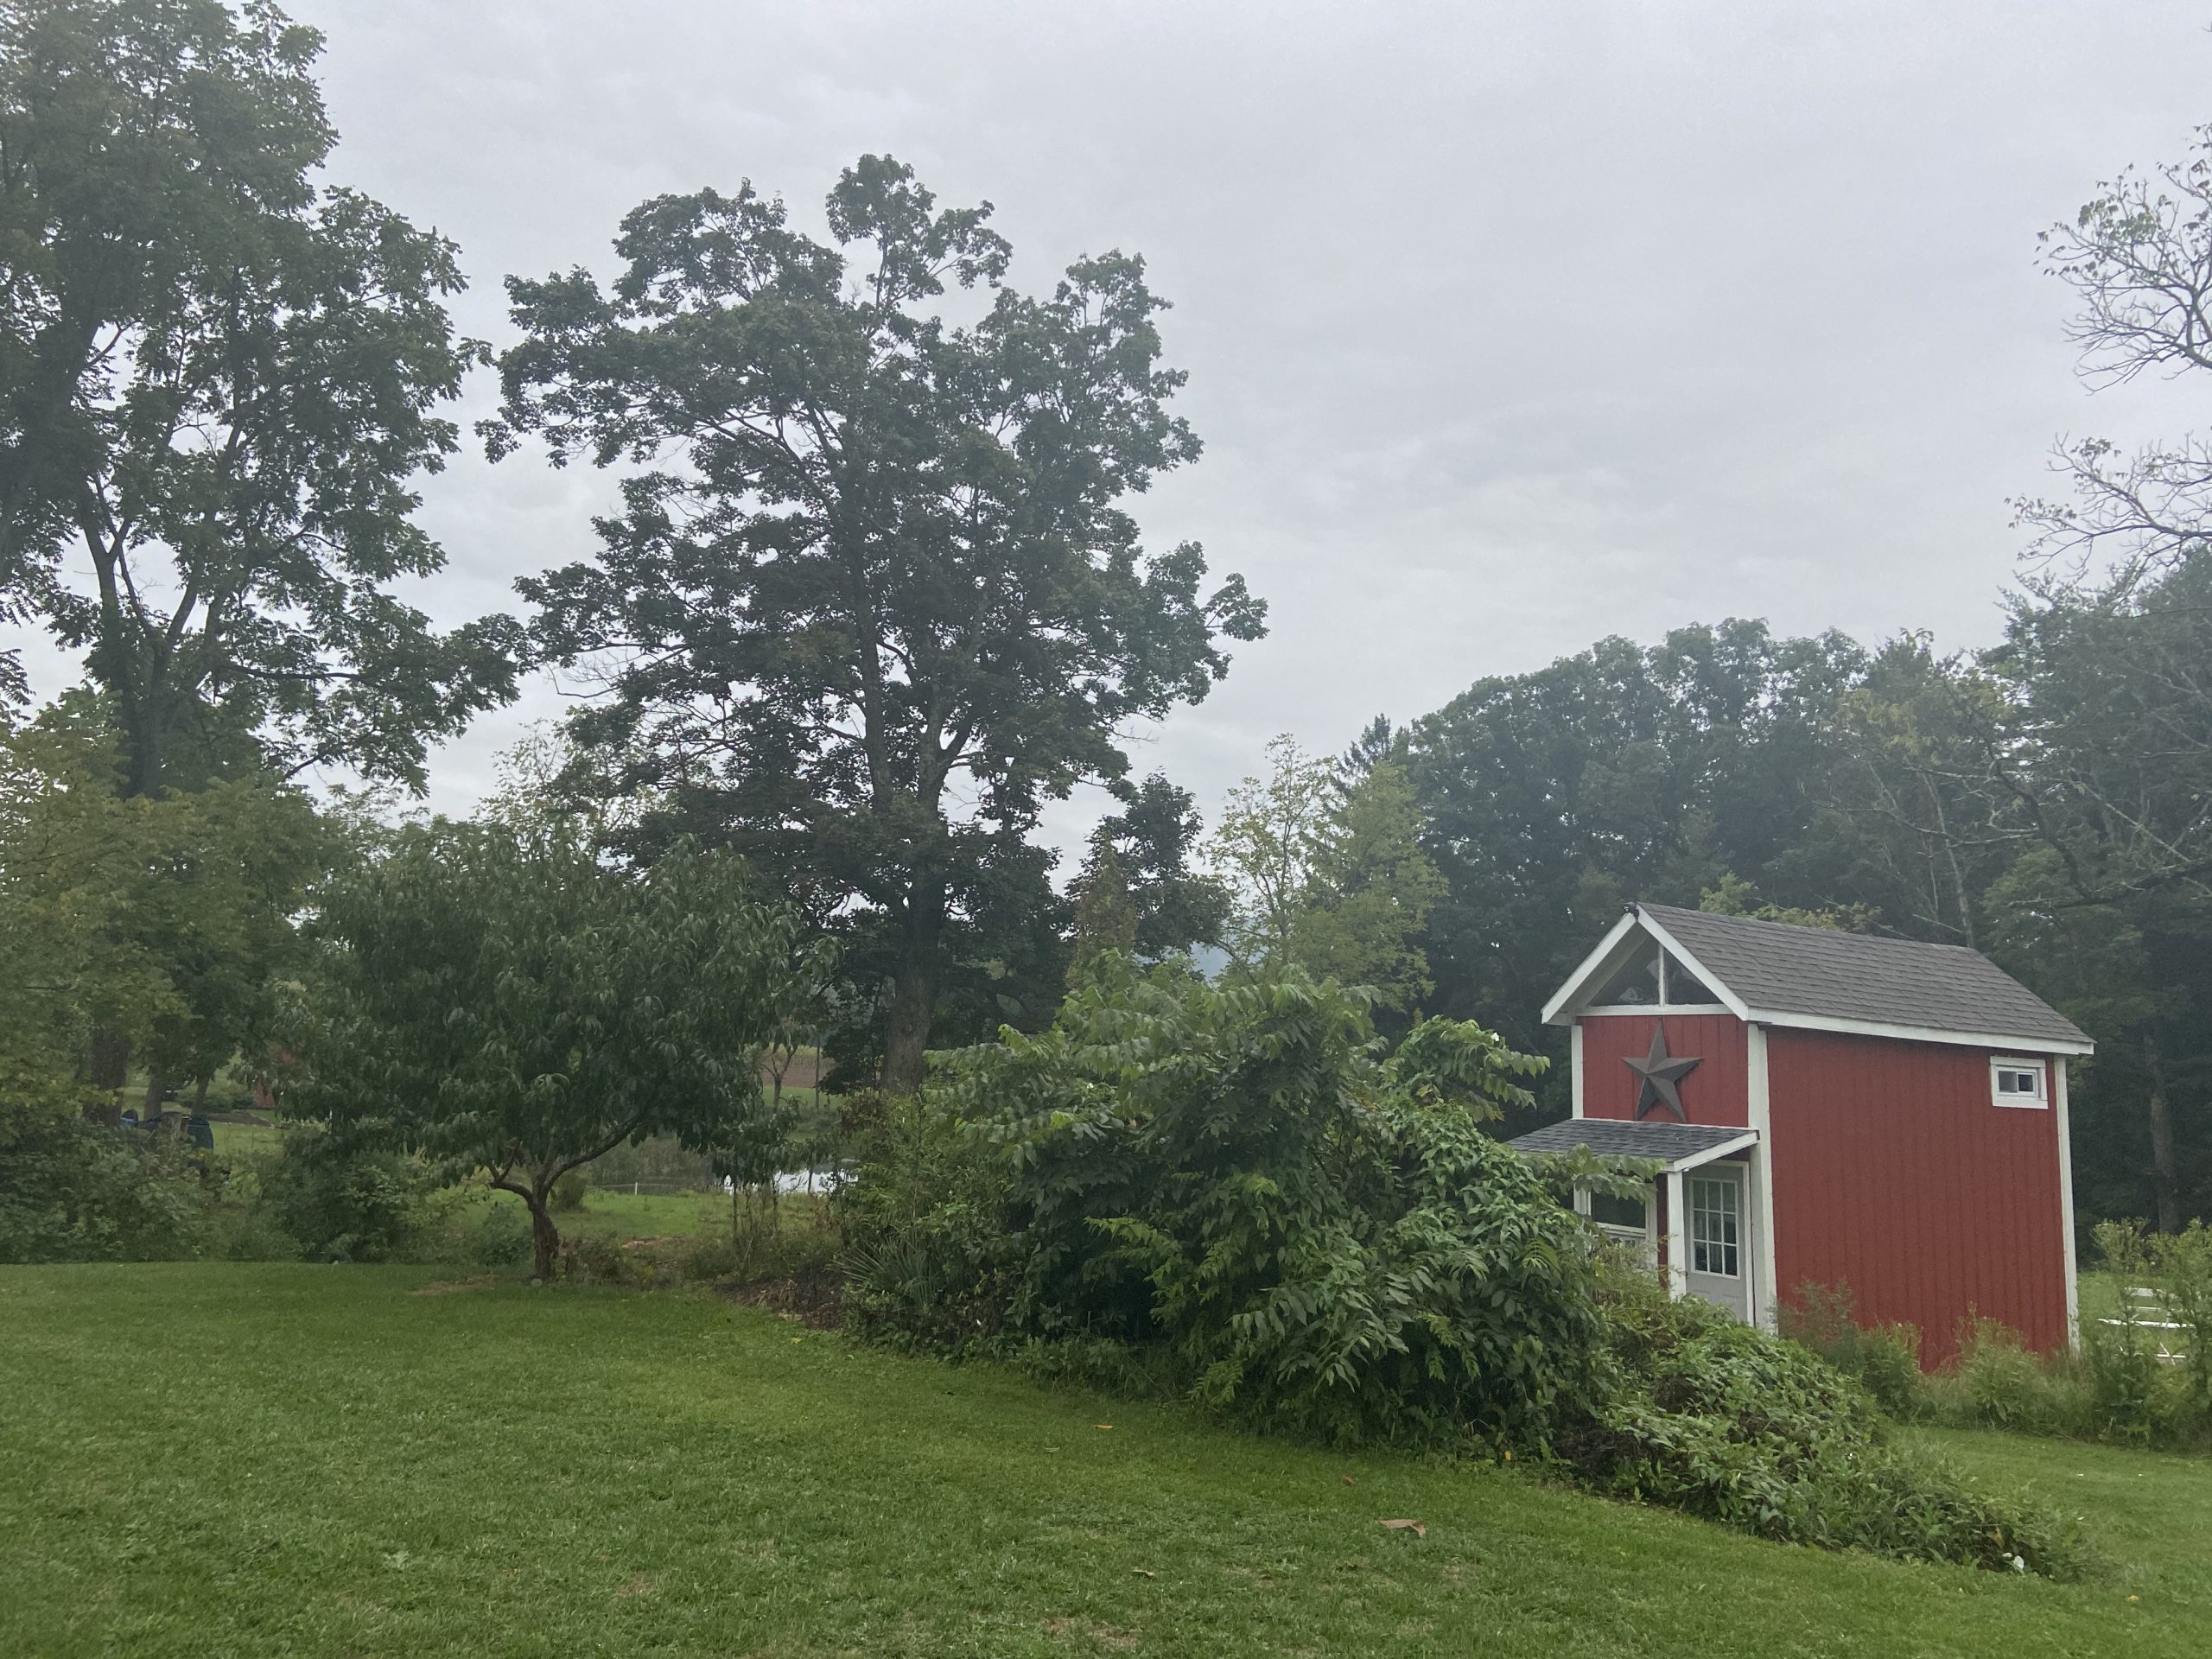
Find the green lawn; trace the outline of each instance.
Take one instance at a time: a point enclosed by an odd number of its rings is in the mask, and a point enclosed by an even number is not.
[[[10,1655],[1969,1655],[2202,1654],[2212,1626],[2212,1464],[1978,1434],[1923,1436],[1989,1479],[2034,1480],[2085,1515],[2113,1563],[2095,1581],[2071,1586],[1765,1545],[1681,1517],[1595,1502],[1506,1470],[1435,1468],[1389,1456],[1344,1456],[1215,1430],[1176,1412],[1041,1390],[1011,1375],[873,1354],[702,1295],[499,1288],[422,1296],[431,1269],[208,1264],[0,1269],[0,1653]],[[1422,1520],[1425,1538],[1380,1528],[1391,1517]]]

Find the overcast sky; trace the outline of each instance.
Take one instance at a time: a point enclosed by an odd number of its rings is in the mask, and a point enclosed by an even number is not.
[[[2035,269],[2035,234],[2123,166],[2177,156],[2212,110],[2212,4],[2154,0],[1828,5],[1579,3],[1073,5],[516,0],[292,0],[294,14],[328,32],[325,93],[342,137],[331,174],[457,239],[475,288],[459,308],[469,333],[508,340],[499,279],[582,263],[607,274],[615,221],[645,196],[751,179],[814,224],[836,170],[865,150],[898,155],[950,205],[991,200],[1020,287],[1044,287],[1077,253],[1117,247],[1147,257],[1205,456],[1139,505],[1152,545],[1195,537],[1270,602],[1273,627],[1204,706],[1179,713],[1139,748],[1212,807],[1277,730],[1334,749],[1378,710],[1402,721],[1436,708],[1480,676],[1534,668],[1611,632],[1648,641],[1681,622],[1756,613],[1784,631],[1930,629],[1945,646],[1986,643],[2020,545],[2006,499],[2044,486],[2044,459],[2057,435],[2178,429],[2198,401],[2168,385],[2089,396],[2073,377],[2065,289]],[[429,484],[426,518],[453,563],[423,601],[444,619],[514,607],[513,576],[588,553],[600,479],[551,472],[525,454],[492,468],[474,456]],[[466,810],[522,726],[563,706],[550,682],[438,755],[433,802]],[[1096,804],[1055,817],[1066,838]]]

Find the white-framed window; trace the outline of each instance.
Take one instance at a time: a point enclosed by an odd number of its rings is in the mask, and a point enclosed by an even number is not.
[[[1991,1084],[1993,1103],[2000,1107],[2040,1109],[2048,1107],[2047,1083],[2048,1067],[2040,1058],[1999,1056],[1991,1059]]]
[[[1692,1177],[1688,1181],[1691,1224],[1692,1271],[1726,1277],[1739,1277],[1739,1183],[1732,1179]]]

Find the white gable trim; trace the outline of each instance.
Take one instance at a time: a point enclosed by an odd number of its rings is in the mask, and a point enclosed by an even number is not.
[[[1545,1005],[1541,1017],[1543,1023],[1561,1023],[1560,1015],[1587,989],[1589,982],[1593,980],[1624,938],[1637,928],[1641,919],[1639,912],[1632,909],[1625,912],[1591,952],[1580,963],[1553,998]]]
[[[1577,1006],[1611,967],[1627,936],[1639,931],[1656,940],[1719,998],[1719,1006],[1739,1019],[1752,1018],[1746,1004],[1639,907],[1630,907],[1579,965],[1543,1009],[1541,1018],[1548,1024],[1563,1023],[1585,1011]],[[1667,1015],[1702,1011],[1713,1005],[1700,1005],[1697,1007],[1652,1005],[1623,1011]]]

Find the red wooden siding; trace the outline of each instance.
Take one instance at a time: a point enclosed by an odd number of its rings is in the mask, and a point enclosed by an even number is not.
[[[1700,1057],[1701,1064],[1677,1084],[1688,1122],[1748,1128],[1747,1041],[1743,1026],[1732,1014],[1673,1015],[1605,1015],[1583,1018],[1583,1116],[1631,1121],[1641,1082],[1623,1061],[1630,1054],[1641,1058],[1649,1052],[1654,1024],[1663,1024],[1669,1054]],[[1650,1116],[1653,1122],[1674,1122],[1672,1114],[1662,1106]]]
[[[1992,1103],[1990,1051],[1771,1027],[1768,1045],[1777,1290],[1790,1301],[1802,1283],[1848,1284],[1860,1322],[1907,1322],[1920,1327],[1923,1364],[1936,1367],[1956,1355],[1955,1325],[1971,1309],[2017,1328],[2035,1350],[2059,1348],[2068,1340],[2057,1119],[2047,1074],[2045,1109],[2002,1108]]]

